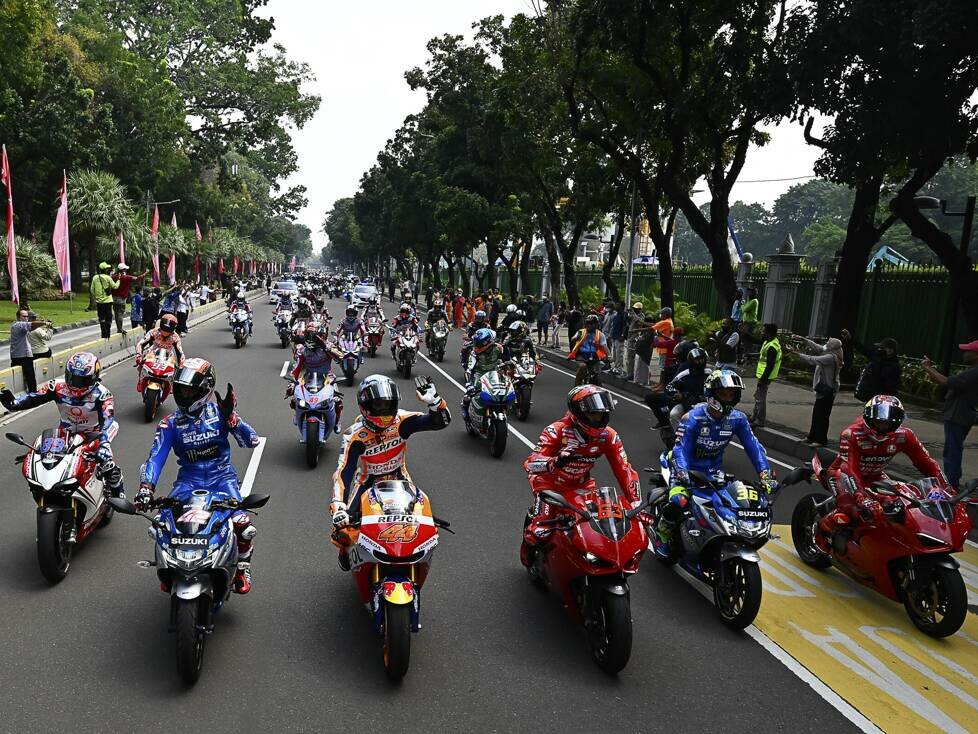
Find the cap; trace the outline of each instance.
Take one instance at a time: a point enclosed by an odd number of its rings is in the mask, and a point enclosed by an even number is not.
[[[116,269],[120,271],[125,271],[129,270],[129,266],[125,263],[121,263],[117,265]]]
[[[978,339],[970,342],[958,345],[959,349],[963,351],[978,351]]]

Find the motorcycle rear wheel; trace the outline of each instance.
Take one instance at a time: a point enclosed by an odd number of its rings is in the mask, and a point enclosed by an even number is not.
[[[371,358],[376,356],[376,347],[375,345],[371,345],[368,349],[368,354]]]
[[[349,369],[345,371],[345,373],[347,384],[347,386],[352,387],[354,383],[355,370]]]
[[[936,565],[931,572],[930,584],[918,593],[905,592],[904,604],[905,610],[913,624],[921,631],[930,636],[937,638],[947,637],[957,632],[964,623],[968,610],[968,598],[967,591],[959,570]]]
[[[487,435],[490,455],[495,458],[501,458],[505,451],[507,441],[508,433],[507,427],[505,421],[490,418],[487,430]]]
[[[718,578],[714,584],[714,601],[723,623],[731,629],[741,630],[752,624],[760,608],[762,597],[762,579],[758,564],[746,561],[738,556],[723,562],[725,566],[724,573],[727,582],[722,588]]]
[[[831,565],[831,558],[819,550],[814,540],[817,525],[820,518],[814,506],[828,498],[828,494],[816,492],[805,496],[797,503],[792,514],[791,523],[791,531],[792,539],[795,549],[802,561],[811,567],[818,569],[825,569]]]
[[[399,681],[407,674],[410,661],[411,623],[411,605],[399,605],[391,604],[385,601],[384,606],[383,655],[385,670],[388,677],[394,681]]]
[[[611,675],[618,674],[626,665],[630,657],[632,642],[632,622],[629,596],[598,592],[601,598],[595,601],[595,607],[588,621],[587,638],[592,657],[602,670]]]
[[[68,542],[71,533],[72,525],[69,519],[71,513],[59,512],[39,512],[37,522],[37,542],[38,562],[42,574],[49,583],[56,584],[62,581],[68,573],[74,544]]]
[[[205,633],[198,629],[199,604],[206,603],[206,598],[188,599],[175,598],[176,610],[175,619],[177,671],[183,681],[189,686],[195,684],[199,678],[202,667]]]

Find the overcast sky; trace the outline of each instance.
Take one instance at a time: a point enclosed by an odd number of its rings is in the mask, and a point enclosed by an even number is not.
[[[474,21],[489,15],[529,12],[528,0],[285,0],[271,0],[265,12],[275,18],[277,29],[273,40],[284,44],[293,58],[309,63],[318,81],[310,90],[322,96],[322,105],[315,118],[293,136],[301,170],[289,182],[306,185],[309,204],[298,216],[312,231],[316,250],[327,241],[321,229],[324,216],[336,199],[355,193],[361,174],[372,165],[378,153],[406,116],[419,111],[424,105],[424,92],[410,92],[404,80],[403,71],[426,62],[425,43],[432,37],[446,33],[467,33]],[[758,179],[780,179],[810,175],[817,152],[804,143],[799,126],[785,124],[774,130],[771,144],[751,151],[733,198],[769,203],[794,182],[746,183]]]

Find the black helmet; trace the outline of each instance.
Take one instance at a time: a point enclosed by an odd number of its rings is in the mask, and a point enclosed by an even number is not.
[[[589,314],[584,321],[584,325],[585,329],[597,329],[600,322],[596,314]]]
[[[345,312],[347,318],[354,318],[358,315],[358,311],[355,307],[349,306]]]
[[[690,350],[686,356],[686,360],[688,367],[692,372],[701,373],[705,370],[708,357],[707,353],[704,349],[696,347]]]
[[[178,323],[177,318],[171,314],[165,314],[161,317],[159,329],[165,333],[172,333],[176,330]]]
[[[740,401],[744,386],[741,378],[735,371],[723,369],[725,370],[714,370],[707,379],[704,385],[704,392],[707,398],[707,405],[711,409],[727,416]]]
[[[900,400],[894,396],[884,395],[876,395],[865,404],[863,412],[863,420],[867,427],[880,438],[884,437],[898,429],[902,424],[906,416],[905,410]]]
[[[183,366],[178,370],[173,379],[173,394],[175,402],[185,412],[193,416],[199,415],[212,393],[216,384],[216,370],[212,364],[206,360],[199,358],[185,359]]]
[[[390,426],[397,415],[399,402],[399,393],[397,385],[391,378],[375,374],[367,377],[360,384],[357,395],[358,405],[365,423],[374,430],[382,430]]]

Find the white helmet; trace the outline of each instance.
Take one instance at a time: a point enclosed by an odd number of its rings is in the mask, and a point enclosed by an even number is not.
[[[508,313],[513,313],[517,310],[517,306],[515,304],[511,304],[507,306],[506,311]]]

